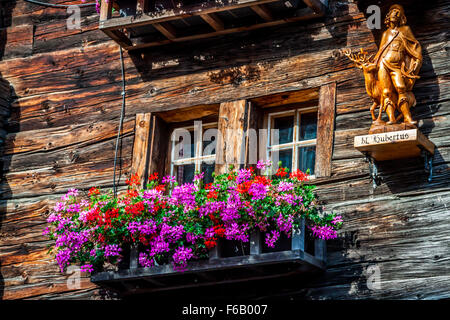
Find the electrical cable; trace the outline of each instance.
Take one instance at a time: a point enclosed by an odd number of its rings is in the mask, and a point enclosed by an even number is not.
[[[119,47],[120,49],[121,70],[122,76],[122,106],[119,124],[119,127],[116,140],[115,152],[114,161],[114,166],[113,187],[114,197],[118,196],[117,195],[116,174],[117,156],[120,137],[120,134],[122,129],[125,111],[125,98],[126,94],[125,89],[125,74],[124,67],[123,54],[122,47]]]
[[[39,1],[35,0],[23,0],[26,2],[32,3],[38,5],[49,7],[58,8],[67,8],[72,6],[74,5],[69,5],[53,4]],[[84,3],[82,4],[78,4],[75,6],[82,7],[94,6],[97,4],[95,3]]]

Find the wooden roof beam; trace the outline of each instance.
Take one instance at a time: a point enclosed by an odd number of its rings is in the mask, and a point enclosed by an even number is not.
[[[200,15],[202,19],[210,25],[215,31],[219,31],[224,30],[224,24],[222,20],[215,14],[214,13],[211,13],[207,14],[202,14]]]
[[[265,27],[275,26],[291,22],[295,22],[307,20],[315,18],[322,16],[315,13],[310,9],[308,9],[309,13],[299,16],[270,21],[257,24],[249,26],[245,26],[232,28],[228,28],[220,31],[216,31],[208,33],[199,34],[186,36],[175,38],[171,40],[168,39],[151,42],[139,43],[134,44],[133,47],[129,47],[128,50],[134,50],[163,45],[175,42],[189,41],[201,39],[233,33],[253,30]]]
[[[304,3],[309,7],[317,14],[325,14],[326,10],[326,6],[319,0],[303,0]]]
[[[155,17],[151,15],[147,14],[138,15],[134,16],[116,17],[113,19],[100,20],[99,29],[105,30],[106,29],[114,29],[132,27],[138,27],[151,24],[164,22],[199,15],[225,11],[266,3],[276,2],[280,0],[232,0],[229,5],[220,4],[216,1],[210,2],[203,2],[191,7],[181,10],[177,9],[169,10],[163,14]],[[106,4],[106,0],[103,0]]]
[[[154,23],[153,26],[160,32],[170,40],[174,39],[177,37],[175,28],[167,22],[162,22],[160,23]]]
[[[266,21],[271,21],[273,20],[273,16],[271,12],[264,4],[260,5],[251,6],[251,9],[256,13],[263,19]]]

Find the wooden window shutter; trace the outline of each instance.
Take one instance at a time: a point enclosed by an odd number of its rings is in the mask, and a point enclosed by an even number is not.
[[[141,180],[142,187],[146,185],[149,174],[156,172],[162,177],[165,173],[165,160],[168,154],[168,142],[169,132],[167,124],[160,118],[149,113],[136,114],[135,134],[135,138],[133,147],[132,166],[131,170],[133,174],[138,174]]]
[[[233,164],[237,168],[241,168],[248,164],[256,164],[257,158],[257,152],[251,153],[250,148],[257,148],[258,140],[256,130],[247,135],[248,129],[257,129],[259,119],[259,115],[255,107],[248,100],[239,100],[237,101],[227,102],[220,104],[218,127],[219,135],[216,147],[216,163],[215,172],[218,174],[226,172],[229,165]],[[250,156],[251,154],[256,156]]]
[[[335,113],[336,93],[336,83],[330,83],[320,87],[319,96],[318,116],[317,133],[316,159],[315,166],[315,173],[316,177],[331,177],[331,164],[333,148]]]

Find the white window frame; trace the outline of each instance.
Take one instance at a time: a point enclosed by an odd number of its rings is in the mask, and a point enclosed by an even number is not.
[[[195,121],[193,126],[189,126],[179,127],[174,128],[171,133],[171,138],[176,129],[184,129],[190,131],[198,129],[197,130],[202,133],[196,137],[194,134],[194,139],[197,138],[194,142],[195,146],[194,149],[194,153],[193,157],[180,159],[175,159],[175,147],[176,141],[172,139],[171,148],[170,175],[174,176],[175,167],[182,165],[195,164],[194,172],[200,172],[202,162],[211,162],[215,163],[216,158],[216,154],[213,154],[205,156],[202,155],[203,151],[203,137],[204,133],[203,130],[218,127],[218,122],[211,122],[204,124],[200,121]],[[215,141],[217,141],[217,137],[215,137]]]
[[[313,106],[315,107],[300,108],[284,111],[269,113],[267,116],[267,122],[268,126],[267,135],[266,159],[271,159],[271,152],[275,151],[288,150],[292,150],[292,173],[298,169],[298,152],[300,147],[306,147],[315,146],[317,152],[317,138],[315,139],[304,140],[300,141],[300,119],[302,114],[318,112],[318,106]],[[288,143],[273,145],[272,140],[271,129],[274,128],[273,122],[275,118],[277,118],[294,115],[293,141]],[[315,178],[315,174],[309,176],[310,180]],[[319,133],[317,131],[316,138]]]

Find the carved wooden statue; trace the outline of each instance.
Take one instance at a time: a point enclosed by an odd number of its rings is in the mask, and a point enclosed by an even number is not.
[[[400,130],[410,128],[415,128],[416,121],[412,119],[410,108],[417,104],[412,90],[422,64],[421,46],[414,36],[411,30],[407,25],[403,7],[399,5],[392,5],[384,21],[388,29],[383,33],[378,53],[370,56],[362,49],[357,53],[353,53],[349,50],[343,50],[344,54],[355,63],[357,67],[363,69],[367,94],[375,101],[370,109],[373,121],[370,133]],[[388,119],[388,123],[381,119],[382,111],[386,112]],[[375,110],[379,106],[378,117],[375,117]],[[402,126],[395,125],[403,118]]]

